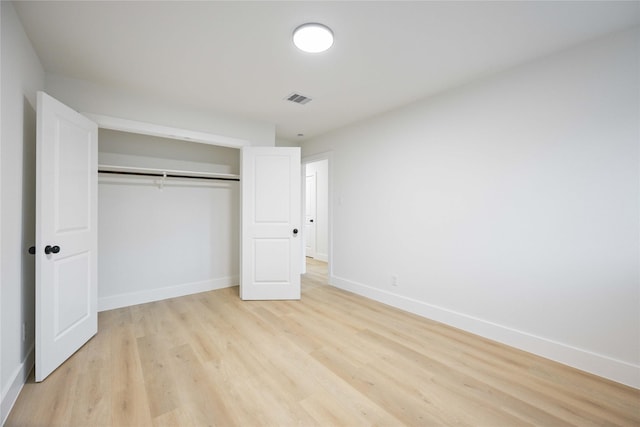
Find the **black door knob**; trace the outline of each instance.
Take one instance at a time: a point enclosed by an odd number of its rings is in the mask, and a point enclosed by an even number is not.
[[[296,235],[298,234],[298,229],[296,228],[293,229],[293,234]]]
[[[29,254],[34,255],[36,253],[36,249],[35,246],[31,246],[30,248],[29,246],[28,252]]]
[[[315,221],[312,219],[310,219],[310,223],[313,223]]]
[[[52,254],[50,253],[56,254],[60,252],[60,247],[58,246],[53,246],[47,245],[44,249],[45,254]]]

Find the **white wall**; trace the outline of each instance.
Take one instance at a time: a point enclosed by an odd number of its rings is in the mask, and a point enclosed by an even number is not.
[[[610,36],[339,130],[303,144],[303,157],[332,150],[333,210],[333,265],[332,284],[562,362],[640,388],[639,181],[639,30]],[[398,275],[398,287],[391,286],[391,275]]]
[[[300,143],[283,139],[276,139],[275,144],[275,146],[282,147],[300,147]]]
[[[146,177],[126,177],[101,174],[99,178],[98,216],[99,220],[99,291],[99,311],[234,285],[238,284],[239,182],[170,179],[160,188],[159,179]],[[99,163],[105,164],[239,174],[239,150],[113,131],[101,130],[99,137]]]
[[[156,99],[133,92],[129,92],[102,86],[82,80],[73,79],[47,73],[45,82],[47,93],[79,112],[97,114],[202,132],[248,140],[252,145],[265,146],[275,146],[275,125],[242,118],[216,111],[196,109],[169,103],[161,99]]]
[[[27,248],[35,242],[35,124],[36,92],[44,87],[44,72],[15,12],[12,3],[3,0],[0,4],[1,12],[1,117],[2,127],[0,135],[0,205],[2,209],[0,229],[0,254],[1,313],[0,358],[1,364],[0,388],[2,392],[0,410],[0,421],[4,421],[24,382],[33,362],[34,324],[34,293],[35,273],[34,258],[27,254]],[[26,340],[22,340],[22,323],[26,323]]]
[[[315,174],[316,178],[316,216],[315,220],[316,228],[316,237],[315,241],[316,245],[314,258],[323,261],[328,261],[328,232],[329,216],[328,203],[328,161],[327,159],[306,163],[306,175]]]

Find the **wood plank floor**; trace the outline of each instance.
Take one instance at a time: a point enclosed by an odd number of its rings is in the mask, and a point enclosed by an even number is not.
[[[42,383],[27,382],[5,426],[345,426],[380,425],[561,426],[640,426],[640,391],[629,388],[389,307],[326,285],[326,264],[310,261],[308,273],[304,276],[302,301],[240,302],[237,287],[99,313],[99,334]]]

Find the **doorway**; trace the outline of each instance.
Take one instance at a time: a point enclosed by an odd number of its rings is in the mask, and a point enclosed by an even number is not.
[[[304,257],[306,264],[313,263],[315,268],[323,264],[327,265],[327,273],[330,277],[331,242],[330,233],[331,228],[330,207],[330,155],[328,153],[303,158],[303,177],[304,199],[303,208],[304,230]]]

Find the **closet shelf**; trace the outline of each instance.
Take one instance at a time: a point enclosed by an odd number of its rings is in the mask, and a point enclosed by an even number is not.
[[[110,165],[98,164],[98,173],[104,173],[124,175],[149,176],[164,178],[185,178],[208,179],[220,180],[239,181],[241,176],[234,174],[230,174],[210,172],[204,172],[185,170],[162,169],[152,168],[134,167]]]

